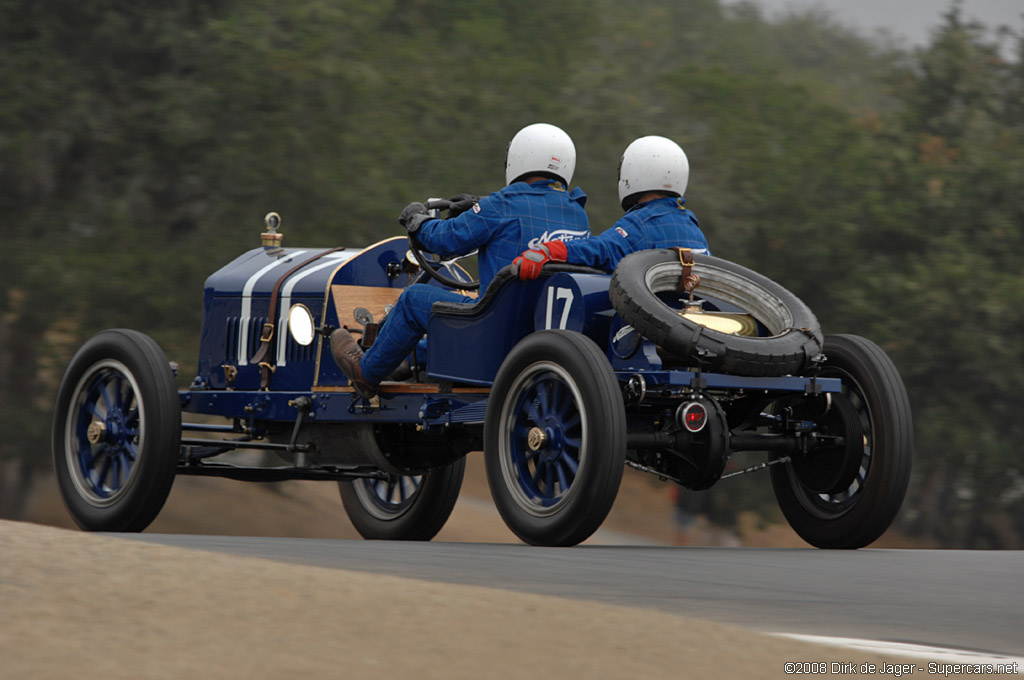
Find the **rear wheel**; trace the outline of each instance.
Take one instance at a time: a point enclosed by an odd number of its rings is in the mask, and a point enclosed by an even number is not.
[[[828,412],[815,418],[816,431],[820,434],[841,437],[844,444],[815,450],[805,458],[771,468],[772,485],[780,507],[790,525],[808,543],[821,548],[858,548],[868,545],[884,533],[900,510],[910,478],[913,437],[910,405],[903,383],[895,366],[879,347],[867,339],[852,335],[832,335],[825,338],[824,351],[827,358],[820,375],[842,380],[842,391],[832,396]]]
[[[72,518],[83,529],[95,531],[141,531],[155,519],[170,492],[180,451],[181,425],[180,403],[169,361],[158,345],[149,336],[130,330],[116,329],[101,332],[85,343],[73,358],[63,378],[56,403],[52,437],[52,454],[60,492]]]
[[[429,541],[440,531],[450,516],[459,495],[467,460],[463,457],[445,466],[432,469],[421,475],[393,476],[383,479],[367,479],[339,482],[340,494],[348,517],[363,538],[373,540],[410,540]]]
[[[541,331],[530,335],[513,348],[498,372],[488,404],[485,428],[485,456],[488,481],[496,505],[507,526],[525,542],[537,545],[559,546],[574,545],[588,538],[602,524],[617,495],[625,462],[625,414],[618,383],[603,353],[588,337],[571,331]]]

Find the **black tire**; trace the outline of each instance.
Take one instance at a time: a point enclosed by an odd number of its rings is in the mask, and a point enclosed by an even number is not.
[[[722,301],[746,311],[764,326],[771,335],[758,337],[727,334],[706,328],[684,317],[658,297],[657,293],[675,290],[682,271],[678,253],[672,249],[640,251],[630,254],[621,261],[611,279],[609,292],[612,305],[626,323],[673,355],[696,362],[706,369],[724,373],[752,376],[776,376],[802,373],[821,352],[823,339],[819,324],[813,313],[800,299],[772,280],[740,265],[707,255],[694,255],[693,271],[699,275],[701,282],[695,293]]]
[[[157,343],[147,336],[132,330],[114,329],[101,332],[81,346],[67,368],[58,393],[52,432],[52,455],[60,492],[72,518],[83,529],[91,531],[135,532],[144,530],[158,515],[173,485],[180,450],[181,428],[180,402],[169,361]]]
[[[459,495],[467,460],[463,457],[448,465],[430,470],[422,475],[395,477],[386,481],[367,479],[339,482],[340,495],[348,517],[362,537],[369,540],[392,540],[429,541],[441,530],[451,514]]]
[[[870,544],[885,532],[899,511],[909,483],[913,448],[913,429],[910,405],[904,385],[895,366],[879,347],[867,339],[853,335],[826,335],[824,350],[827,358],[820,376],[842,379],[842,392],[834,396],[829,413],[815,419],[819,432],[846,437],[848,448],[839,447],[834,451],[824,450],[824,463],[815,459],[814,453],[806,460],[771,467],[771,480],[778,503],[789,524],[807,542],[819,548],[856,549]]]
[[[590,338],[572,331],[539,331],[528,336],[514,347],[499,369],[488,404],[485,425],[485,458],[488,483],[496,505],[507,526],[526,543],[549,546],[575,545],[592,535],[604,521],[617,495],[625,462],[626,440],[625,413],[619,385],[604,354]]]

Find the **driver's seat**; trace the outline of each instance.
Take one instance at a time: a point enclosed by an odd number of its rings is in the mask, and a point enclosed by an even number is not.
[[[600,270],[589,267],[559,263],[548,263],[543,267],[540,279],[525,281],[519,279],[517,266],[509,264],[498,271],[481,297],[474,303],[462,303],[439,301],[434,303],[428,330],[427,361],[427,373],[432,379],[480,385],[490,385],[506,355],[516,343],[534,330],[533,313],[546,277],[562,272],[594,274],[607,274]]]

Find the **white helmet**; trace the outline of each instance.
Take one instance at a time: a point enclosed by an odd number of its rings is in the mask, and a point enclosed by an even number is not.
[[[633,206],[638,195],[650,191],[658,191],[683,197],[688,182],[689,166],[687,157],[683,150],[672,140],[659,136],[646,136],[635,140],[625,150],[619,164],[618,193],[623,210]]]
[[[509,144],[506,157],[506,183],[510,184],[525,176],[533,174],[554,176],[566,185],[570,183],[574,172],[576,161],[576,150],[571,138],[561,129],[550,124],[538,123],[523,128],[514,136]]]

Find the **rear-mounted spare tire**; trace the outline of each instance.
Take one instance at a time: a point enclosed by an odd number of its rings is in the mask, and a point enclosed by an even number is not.
[[[677,310],[658,297],[659,293],[675,291],[684,269],[678,251],[670,249],[637,251],[623,258],[612,277],[609,291],[612,304],[620,316],[640,333],[674,356],[691,361],[705,369],[723,373],[752,376],[777,376],[801,373],[811,368],[813,360],[821,355],[823,336],[817,318],[799,298],[772,280],[740,265],[713,256],[694,254],[692,272],[700,276],[700,283],[695,292],[698,297],[708,297],[734,306],[748,313],[767,331],[767,335],[754,336],[738,335],[716,331],[681,315]]]

